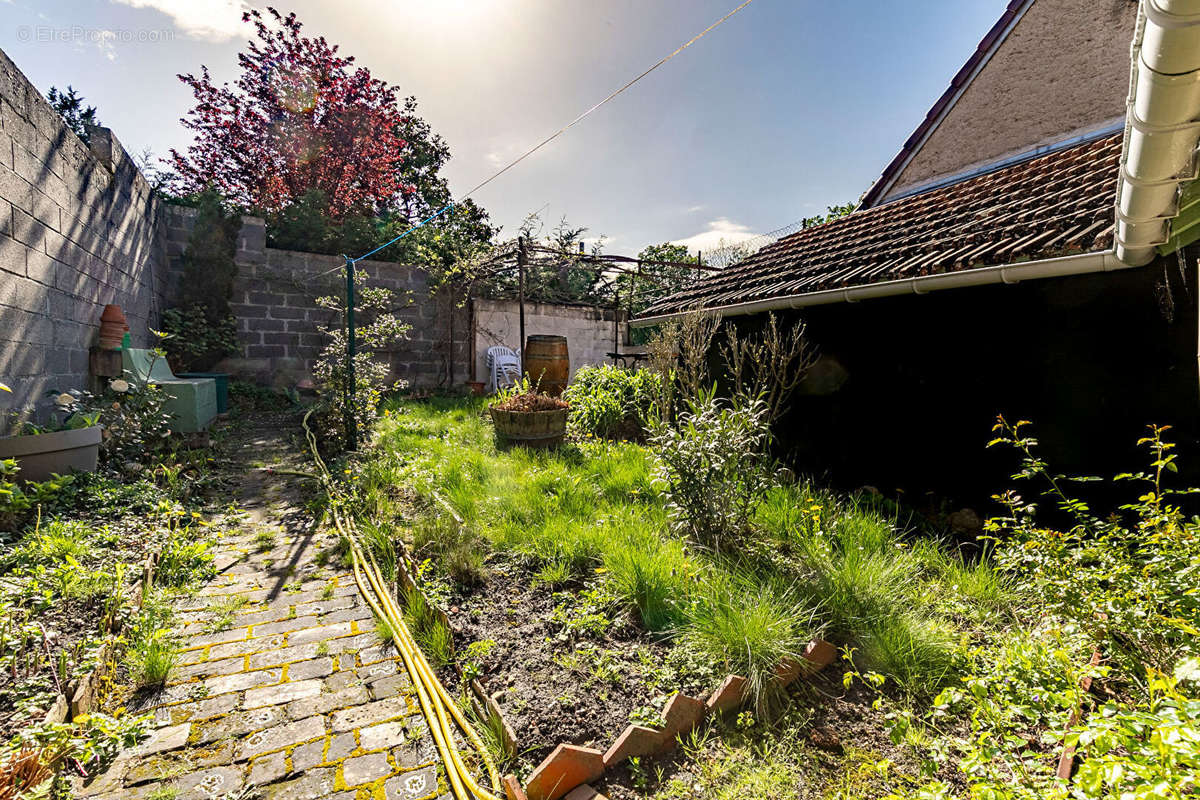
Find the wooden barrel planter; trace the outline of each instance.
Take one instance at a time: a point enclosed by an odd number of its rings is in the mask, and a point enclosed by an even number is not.
[[[522,360],[525,374],[540,393],[554,397],[559,397],[565,389],[569,380],[570,366],[567,340],[564,336],[550,335],[532,335],[527,338]]]
[[[535,449],[548,449],[557,447],[565,436],[568,408],[537,411],[520,411],[504,410],[493,406],[489,410],[498,439],[504,444],[514,444]]]

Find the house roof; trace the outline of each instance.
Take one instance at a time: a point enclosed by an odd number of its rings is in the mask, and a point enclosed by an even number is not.
[[[954,76],[949,86],[935,102],[919,125],[904,143],[901,149],[862,198],[861,206],[865,208],[876,205],[897,176],[965,90],[967,86],[999,46],[1002,41],[1030,4],[1028,0],[1011,0],[1001,16],[985,35],[966,62]]]
[[[1112,246],[1115,200],[1122,136],[1115,134],[1034,158],[946,186],[865,210],[798,232],[770,244],[734,266],[710,275],[686,290],[657,301],[638,316],[644,318],[706,308],[718,308],[920,276],[960,272],[995,265],[1107,250]]]

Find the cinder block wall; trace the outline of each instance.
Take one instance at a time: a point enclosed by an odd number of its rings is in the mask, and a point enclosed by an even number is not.
[[[242,353],[221,363],[219,368],[244,379],[284,388],[310,376],[314,360],[328,340],[319,330],[337,316],[316,303],[317,297],[344,293],[343,258],[267,247],[264,221],[259,217],[244,216],[236,257],[238,271],[231,307],[237,319]],[[380,355],[392,365],[392,376],[416,387],[460,385],[467,380],[469,343],[466,311],[444,298],[430,297],[426,272],[419,267],[367,260],[355,267],[366,275],[368,285],[391,289],[400,298],[396,315],[413,327],[407,338]],[[192,209],[171,206],[167,210],[167,241],[173,264],[181,256],[198,212]]]
[[[605,354],[614,350],[613,310],[592,307],[526,302],[526,335],[558,335],[567,337],[571,376],[582,366],[611,362]],[[486,367],[486,351],[490,346],[503,345],[517,351],[522,347],[519,331],[519,306],[517,301],[476,298],[475,303],[475,356],[476,380],[485,382],[489,379]],[[617,333],[621,351],[628,349],[628,332],[627,315],[621,310]]]
[[[162,205],[110,130],[94,130],[90,148],[65,126],[40,93],[5,54],[0,51],[0,380],[13,388],[13,394],[0,393],[0,409],[43,405],[47,389],[85,388],[88,378],[88,349],[97,339],[101,309],[109,302],[123,306],[135,345],[145,346],[164,303],[166,258],[159,230]]]

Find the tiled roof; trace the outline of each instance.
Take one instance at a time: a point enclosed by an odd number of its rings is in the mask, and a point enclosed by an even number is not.
[[[1121,134],[1115,134],[882,205],[789,235],[761,249],[733,267],[712,274],[689,289],[658,301],[638,316],[647,317],[693,309],[725,306],[866,284],[1072,254],[1108,250],[1112,244],[1116,184],[1122,141]]]

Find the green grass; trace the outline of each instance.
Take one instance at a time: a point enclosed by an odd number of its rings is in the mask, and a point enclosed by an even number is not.
[[[207,610],[213,615],[207,626],[207,630],[213,633],[226,630],[232,626],[237,612],[250,603],[249,599],[242,595],[232,595],[210,603]]]
[[[755,512],[755,547],[734,559],[698,550],[669,531],[665,500],[655,483],[653,454],[637,444],[596,440],[567,445],[555,452],[496,449],[480,400],[442,399],[406,404],[380,422],[375,455],[361,467],[358,508],[369,547],[389,560],[395,520],[406,520],[416,560],[430,558],[461,583],[481,580],[476,570],[489,548],[521,555],[531,564],[534,584],[552,588],[599,582],[649,631],[675,634],[678,645],[747,676],[756,689],[763,689],[781,657],[798,655],[814,634],[852,648],[862,667],[884,673],[912,694],[931,694],[947,679],[957,654],[954,620],[973,616],[979,622],[1011,601],[1005,584],[988,566],[971,564],[934,541],[915,538],[877,508],[842,498],[801,483],[769,490]],[[416,608],[405,610],[417,638],[440,659],[449,646]],[[396,486],[410,487],[426,506],[417,510],[396,504]]]
[[[172,615],[170,607],[160,600],[149,599],[133,622],[130,631],[126,658],[132,680],[140,688],[159,686],[165,683],[177,660],[177,651],[169,635],[169,627]]]
[[[275,547],[277,540],[277,535],[275,531],[268,529],[262,529],[254,537],[253,541],[258,552],[265,552],[269,551]]]

